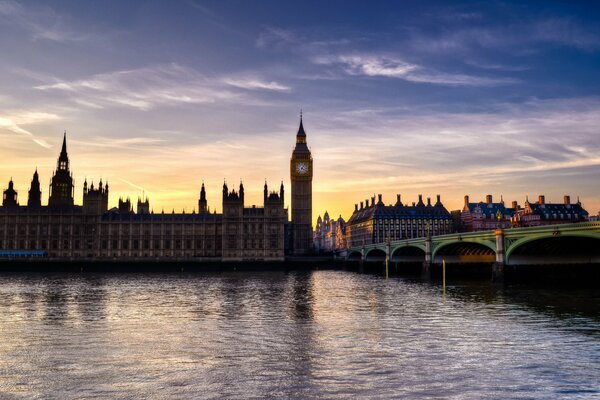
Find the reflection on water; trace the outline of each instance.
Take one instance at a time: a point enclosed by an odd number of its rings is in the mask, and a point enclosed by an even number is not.
[[[467,399],[494,398],[582,398],[600,396],[598,381],[600,374],[600,291],[546,289],[523,287],[495,288],[486,283],[459,283],[451,285],[444,296],[439,285],[337,271],[305,272],[237,272],[206,274],[128,274],[0,275],[0,397],[53,398],[100,397],[186,398],[313,397],[344,398],[360,397],[453,398]]]

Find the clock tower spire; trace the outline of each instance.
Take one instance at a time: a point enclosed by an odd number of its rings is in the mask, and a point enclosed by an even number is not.
[[[309,254],[312,250],[312,191],[313,161],[306,139],[307,136],[303,126],[302,111],[300,112],[300,123],[296,137],[296,145],[292,154],[290,165],[291,180],[292,236],[292,251],[294,255],[302,255]]]

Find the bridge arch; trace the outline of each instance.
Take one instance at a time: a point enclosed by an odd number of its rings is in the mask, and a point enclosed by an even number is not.
[[[403,245],[395,248],[391,250],[391,255],[390,259],[394,262],[421,262],[425,261],[425,249],[419,246],[415,245]]]
[[[355,261],[359,261],[362,259],[362,255],[360,251],[352,251],[348,253],[347,258],[348,260]]]
[[[470,240],[460,240],[441,243],[432,251],[432,261],[435,263],[441,263],[443,258],[448,262],[461,263],[478,262],[495,262],[496,252],[495,243],[485,240],[476,241]]]
[[[385,250],[378,248],[373,248],[369,250],[368,250],[365,255],[365,261],[385,261],[387,256]]]
[[[523,264],[555,264],[600,263],[600,234],[592,232],[563,232],[555,231],[522,238],[508,245],[506,251],[506,264],[512,265]]]

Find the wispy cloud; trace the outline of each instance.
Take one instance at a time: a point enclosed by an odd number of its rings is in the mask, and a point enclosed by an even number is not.
[[[125,106],[145,111],[149,110],[159,105],[199,104],[231,100],[239,96],[234,93],[217,86],[214,82],[195,70],[176,64],[167,64],[136,69],[119,71],[94,75],[89,78],[71,81],[61,81],[35,86],[39,90],[48,90],[61,91],[71,95],[73,99],[81,104],[93,108],[100,108],[110,106]]]
[[[510,55],[519,54],[527,54],[541,51],[540,44],[564,46],[571,47],[586,51],[594,51],[600,49],[600,29],[596,26],[586,26],[570,17],[555,17],[557,18],[534,19],[504,24],[500,26],[458,26],[445,28],[435,33],[427,32],[417,29],[412,29],[408,39],[408,44],[413,51],[420,53],[454,55],[467,53],[478,54],[483,50],[489,49],[499,50]]]
[[[30,111],[18,111],[16,112],[9,112],[4,115],[0,114],[0,129],[2,129],[26,136],[35,143],[45,148],[51,148],[52,146],[43,139],[40,138],[32,132],[24,128],[23,125],[59,120],[60,118],[58,115],[44,112]]]
[[[254,89],[263,90],[279,91],[288,92],[291,90],[291,87],[284,85],[274,81],[265,81],[258,78],[248,77],[240,77],[238,78],[232,77],[223,79],[223,82],[228,85],[244,89],[251,90],[256,90]]]
[[[327,56],[317,56],[312,59],[316,64],[327,65],[340,66],[344,72],[350,75],[373,77],[380,77],[395,78],[418,83],[423,83],[438,84],[452,86],[496,86],[516,83],[518,81],[512,78],[492,78],[462,74],[457,74],[442,72],[431,68],[427,68],[416,64],[409,63],[393,56],[383,55],[362,55],[355,54],[351,55]]]
[[[0,3],[0,20],[4,20],[8,24],[16,25],[27,31],[33,40],[46,40],[58,42],[75,42],[87,40],[89,35],[76,32],[68,27],[61,17],[49,7],[26,7],[23,3],[19,3],[9,0],[2,0]]]

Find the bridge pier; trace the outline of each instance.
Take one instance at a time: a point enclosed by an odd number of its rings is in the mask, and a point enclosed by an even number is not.
[[[422,268],[421,277],[425,279],[430,279],[431,277],[432,252],[432,243],[431,236],[427,236],[425,243],[425,260],[422,265]]]
[[[496,245],[496,259],[492,266],[492,282],[496,284],[503,284],[504,282],[505,257],[504,240],[504,231],[500,228],[495,231]]]

